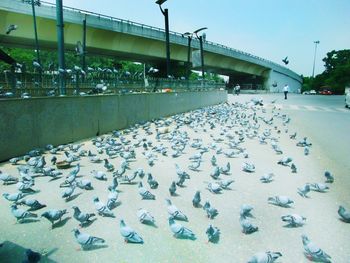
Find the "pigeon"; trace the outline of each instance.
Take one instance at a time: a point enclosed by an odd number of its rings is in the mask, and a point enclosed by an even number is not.
[[[169,188],[169,192],[171,196],[175,196],[176,194],[176,185],[175,181],[173,181],[170,186]]]
[[[186,215],[182,212],[174,205],[172,203],[169,199],[166,199],[168,215],[169,213],[170,217],[179,220],[188,221],[188,219]]]
[[[91,173],[93,176],[95,178],[99,180],[107,180],[107,176],[104,172],[100,171],[92,170]]]
[[[275,262],[278,258],[282,256],[283,255],[279,252],[275,252],[267,251],[265,252],[261,252],[257,253],[250,258],[248,262],[249,263],[271,263]]]
[[[31,187],[35,184],[34,183],[33,181],[28,181],[30,182],[18,182],[16,185],[17,189],[22,192],[25,193],[35,193],[35,189],[34,191]]]
[[[220,168],[217,166],[216,165],[213,169],[213,170],[210,174],[211,177],[216,180],[219,178],[220,174]]]
[[[285,157],[281,159],[276,163],[283,165],[284,166],[289,166],[289,163],[292,162],[293,159],[290,157]]]
[[[327,192],[328,189],[329,191],[329,187],[326,185],[322,183],[312,183],[311,182],[310,187],[311,190],[323,193]]]
[[[211,206],[209,202],[210,201],[206,201],[204,205],[203,204],[203,208],[206,212],[209,219],[214,219],[218,214],[218,210]]]
[[[47,206],[45,204],[41,204],[38,200],[34,199],[23,199],[16,203],[29,206],[28,212],[29,211],[35,211],[43,208]]]
[[[24,159],[23,157],[16,157],[9,159],[9,162],[13,165],[17,165],[18,162]]]
[[[283,59],[282,60],[286,66],[289,62],[288,57],[288,56]]]
[[[250,205],[246,204],[242,204],[240,208],[240,217],[245,217],[243,218],[249,217],[253,217],[253,214],[252,216],[251,212],[253,209],[254,208]]]
[[[264,174],[260,179],[261,182],[264,183],[269,183],[273,181],[273,177],[276,176],[272,173],[267,173],[269,174]]]
[[[100,201],[98,197],[94,197],[93,202],[94,200],[95,207],[99,215],[108,217],[114,217],[114,215],[112,211],[105,205]]]
[[[120,222],[120,232],[126,243],[130,242],[131,243],[140,243],[140,244],[144,243],[144,242],[141,236],[137,233],[130,227],[126,225],[123,219],[121,219]]]
[[[111,189],[108,195],[107,205],[106,203],[107,208],[111,210],[112,209],[117,205],[118,196],[118,192],[117,192],[113,189]]]
[[[251,173],[255,171],[255,167],[254,164],[249,163],[245,162],[244,162],[242,166],[242,169],[243,171]]]
[[[137,217],[138,217],[140,222],[142,223],[149,224],[153,224],[155,223],[155,219],[154,218],[146,209],[141,208],[139,209],[138,209],[137,213]]]
[[[158,182],[153,178],[151,173],[148,173],[147,176],[148,176],[147,181],[151,189],[155,189],[158,188]]]
[[[246,217],[242,216],[241,215],[239,222],[240,220],[240,222],[242,229],[242,233],[247,234],[251,234],[257,231],[258,231],[258,227],[252,224]]]
[[[172,232],[176,238],[185,239],[195,240],[196,238],[195,234],[189,229],[176,222],[175,222],[174,218],[169,218],[168,220],[170,228]]]
[[[49,210],[44,212],[41,216],[41,217],[45,217],[47,219],[51,222],[53,228],[54,223],[55,225],[55,221],[60,221],[62,220],[62,216],[67,213],[67,210],[65,209],[61,210],[55,209],[51,209]]]
[[[275,197],[270,197],[268,198],[268,202],[275,205],[283,207],[288,208],[295,202],[288,197],[286,196],[273,196]]]
[[[118,182],[118,178],[117,177],[113,177],[112,181],[112,185],[111,185],[107,188],[111,191],[114,190],[116,191],[119,184]]]
[[[217,242],[220,236],[220,232],[219,228],[215,227],[211,225],[208,225],[210,226],[206,229],[206,233],[208,238],[208,242]]]
[[[346,210],[343,206],[340,205],[338,210],[338,214],[341,218],[341,220],[347,223],[350,223],[350,211]]]
[[[3,193],[2,196],[7,200],[12,202],[16,202],[18,201],[26,195],[21,192],[17,192],[12,194],[7,193]]]
[[[6,32],[7,35],[10,34],[10,33],[18,28],[18,26],[14,24],[12,24],[8,26]]]
[[[114,170],[114,166],[110,163],[109,162],[107,159],[104,159],[104,166],[106,169],[106,170],[110,172]]]
[[[73,206],[72,208],[74,211],[73,217],[78,221],[81,223],[78,225],[82,226],[87,223],[91,222],[90,218],[96,215],[93,213],[85,213],[81,212],[81,211],[78,206]]]
[[[18,182],[18,178],[12,176],[6,173],[2,173],[0,170],[0,180],[3,181],[3,185],[13,184]]]
[[[199,171],[198,169],[200,166],[201,162],[200,158],[199,160],[197,160],[192,163],[188,166],[189,169],[193,171]]]
[[[22,221],[23,220],[29,218],[37,218],[37,215],[35,214],[19,208],[18,209],[16,204],[12,204],[11,207],[11,212],[16,219],[18,221],[15,221],[21,223]]]
[[[93,190],[93,187],[91,181],[88,179],[80,179],[82,180],[77,180],[75,183],[75,185],[81,189],[88,190]]]
[[[192,200],[192,202],[193,206],[197,208],[200,207],[201,198],[200,193],[200,191],[196,191],[196,192]]]
[[[304,225],[305,223],[306,218],[297,214],[288,214],[290,215],[285,215],[281,216],[282,221],[289,223],[287,225],[287,226],[292,227],[299,227]]]
[[[217,183],[208,183],[208,187],[207,187],[210,192],[216,194],[221,193],[222,189],[222,187]]]
[[[329,183],[333,183],[334,181],[334,177],[329,171],[325,171],[324,176],[326,177],[326,181],[324,182]]]
[[[140,195],[143,198],[141,199],[150,200],[155,200],[155,195],[154,195],[148,190],[144,187],[143,186],[142,182],[139,182],[138,191]]]
[[[304,149],[304,154],[305,156],[309,155],[310,151],[310,148],[306,146]]]
[[[302,237],[302,241],[304,249],[304,253],[305,255],[308,259],[313,261],[327,263],[331,263],[331,257],[316,245],[312,242],[311,242],[307,236],[303,234],[301,237]]]
[[[64,188],[66,189],[62,192],[62,196],[60,197],[65,198],[65,201],[69,201],[69,200],[72,196],[72,195],[74,192],[76,186],[74,185],[76,184],[72,184],[70,187]]]
[[[77,228],[75,228],[71,231],[74,232],[74,235],[77,241],[81,246],[83,249],[88,247],[90,246],[99,245],[105,243],[105,240],[101,238],[89,235],[90,234],[80,232]]]
[[[226,166],[220,168],[220,173],[227,175],[231,174],[230,173],[230,164],[231,163],[227,162]]]
[[[291,172],[293,173],[297,173],[297,168],[295,164],[293,162],[290,167],[291,168]]]
[[[311,189],[310,190],[310,186],[309,184],[305,184],[303,188],[297,188],[297,191],[300,196],[308,198],[307,194],[309,193]]]
[[[216,166],[217,164],[217,160],[214,154],[211,159],[211,162],[212,166]]]
[[[70,171],[68,176],[66,177],[68,178],[70,176],[76,177],[80,170],[80,163],[77,163],[75,167],[74,166],[73,170]]]

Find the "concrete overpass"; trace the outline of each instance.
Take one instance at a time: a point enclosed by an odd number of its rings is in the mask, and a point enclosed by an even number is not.
[[[82,40],[82,22],[86,17],[87,25],[87,53],[92,54],[105,55],[137,61],[161,64],[165,63],[165,30],[129,21],[67,7],[64,10],[64,30],[65,48],[73,50],[77,42]],[[234,83],[254,80],[264,85],[265,89],[272,91],[281,91],[284,84],[288,83],[292,91],[296,91],[301,87],[302,79],[299,75],[285,67],[257,56],[218,44],[207,41],[204,44],[205,70],[211,72],[230,76],[230,82]],[[0,44],[22,47],[34,48],[34,41],[33,22],[31,6],[19,0],[0,0]],[[37,24],[39,43],[42,49],[57,49],[56,26],[56,9],[54,5],[44,3],[40,7],[36,7]],[[181,33],[170,32],[170,48],[172,64],[183,65],[187,60],[187,38],[182,37]],[[9,24],[16,24],[19,28],[8,35],[4,33]],[[199,41],[192,39],[192,49],[199,49]]]

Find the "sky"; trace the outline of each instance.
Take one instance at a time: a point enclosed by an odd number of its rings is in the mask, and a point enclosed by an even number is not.
[[[283,65],[282,59],[288,56],[289,62],[287,67],[299,74],[306,76],[312,76],[315,47],[314,41],[318,41],[315,65],[315,75],[320,74],[324,71],[324,64],[322,60],[328,52],[333,50],[350,49],[350,0],[215,0],[169,0],[161,6],[169,9],[169,30],[181,33],[195,30],[202,27],[209,27],[206,31],[206,39],[210,41],[228,46],[272,61]],[[154,0],[63,0],[63,5],[124,19],[157,27],[164,28],[164,18]],[[55,4],[56,0],[45,0]]]

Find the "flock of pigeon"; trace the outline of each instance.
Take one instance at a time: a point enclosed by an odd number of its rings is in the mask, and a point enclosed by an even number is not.
[[[292,119],[274,107],[269,115],[261,100],[254,100],[244,103],[226,103],[164,118],[140,123],[121,131],[117,131],[94,138],[89,142],[54,146],[49,144],[43,149],[34,149],[23,156],[10,159],[9,162],[17,167],[18,174],[10,174],[0,170],[0,179],[5,185],[1,187],[2,195],[8,202],[9,206],[8,210],[18,223],[37,222],[48,219],[53,229],[67,218],[67,214],[71,214],[76,222],[76,227],[72,230],[72,236],[83,250],[106,245],[105,238],[89,234],[89,225],[99,223],[99,217],[115,218],[119,206],[128,204],[128,200],[123,198],[124,193],[120,191],[120,185],[127,186],[126,190],[136,187],[140,199],[144,202],[155,202],[160,199],[167,210],[169,231],[175,238],[182,239],[197,240],[197,235],[184,224],[193,221],[176,204],[181,192],[192,177],[203,176],[204,189],[186,189],[193,192],[192,208],[202,210],[208,218],[208,227],[204,231],[208,242],[219,243],[221,232],[219,227],[214,222],[220,211],[211,204],[209,200],[202,201],[203,190],[209,195],[217,195],[229,190],[235,180],[231,178],[235,171],[231,171],[230,158],[242,159],[242,170],[246,173],[255,173],[255,166],[245,145],[246,141],[252,140],[259,144],[271,145],[271,150],[282,158],[275,164],[290,168],[292,173],[300,173],[292,157],[285,156],[279,144],[279,134],[288,132],[288,125]],[[66,209],[58,209],[53,206],[48,207],[44,200],[38,200],[36,196],[40,189],[36,189],[36,182],[49,177],[49,183],[54,181],[59,182],[59,189],[51,189],[60,192],[67,205]],[[331,257],[304,234],[300,238],[305,255],[310,261],[323,262],[331,262]],[[249,235],[259,231],[259,227],[254,224],[253,205],[241,204],[238,218],[242,233]],[[325,175],[325,183],[308,183],[295,190],[302,198],[308,198],[309,191],[328,192],[335,177],[327,170]],[[135,231],[124,218],[119,221],[120,234],[126,243],[145,243],[142,234]],[[282,257],[282,252],[265,251],[254,254],[247,262],[252,263],[271,263]],[[292,228],[303,227],[307,218],[298,214],[290,213],[281,216],[281,220]],[[288,208],[294,205],[294,200],[284,195],[266,196],[266,202],[273,205]],[[156,225],[156,218],[145,207],[134,211],[140,223],[145,224],[151,227]],[[148,172],[161,159],[173,163],[174,172],[168,170],[165,174],[156,176]],[[296,133],[288,135],[291,140],[295,140],[296,146],[303,147],[305,156],[309,154],[312,145],[306,137],[298,141]],[[80,195],[91,195],[91,211],[86,211],[77,206]],[[343,222],[350,223],[350,212],[340,205],[338,212],[340,218]],[[210,135],[211,141],[207,142],[200,138],[189,137],[188,128],[198,135],[205,133]],[[272,183],[276,175],[268,173],[261,176],[260,181],[265,184]],[[80,162],[89,163],[90,175],[82,174]],[[161,185],[161,176],[174,176],[170,185]],[[98,182],[105,184],[105,192],[96,191],[93,185]],[[204,160],[210,160],[211,170],[200,170]],[[176,164],[180,156],[185,156],[189,163]],[[144,167],[135,167],[140,159],[146,160]],[[166,189],[167,195],[159,193],[161,188]],[[188,156],[189,147],[195,154]],[[219,164],[218,159],[225,160],[223,165]],[[226,202],[224,193],[220,200]],[[87,143],[94,145],[88,150]],[[107,200],[100,199],[101,196],[107,196]]]

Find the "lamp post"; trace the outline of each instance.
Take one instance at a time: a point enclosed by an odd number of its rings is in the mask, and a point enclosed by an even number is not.
[[[57,32],[58,52],[58,56],[59,68],[63,71],[62,73],[59,69],[59,87],[60,95],[65,95],[66,93],[65,80],[65,67],[64,46],[64,37],[63,26],[64,28],[63,19],[63,7],[62,0],[56,0],[56,13],[57,19],[56,17],[57,23]]]
[[[317,48],[317,44],[321,43],[320,42],[319,40],[315,41],[314,40],[315,46],[314,57],[313,66],[312,77],[314,78],[315,63],[316,55]]]
[[[203,81],[205,79],[204,70],[204,62],[203,45],[203,35],[199,36],[198,35],[199,32],[208,28],[204,27],[202,28],[201,28],[193,32],[196,36],[200,43],[201,62],[202,77]]]
[[[165,25],[166,43],[166,63],[167,73],[167,77],[171,76],[170,61],[170,51],[169,32],[169,24],[168,9],[163,9],[161,6],[161,5],[168,0],[157,0],[156,3],[157,4],[158,4],[161,11],[164,16],[165,20]]]
[[[35,6],[40,6],[41,4],[40,0],[23,0],[21,1],[30,4],[31,4],[32,8],[33,23],[34,27],[35,45],[36,57],[37,62],[41,65],[40,56],[40,52],[38,38],[37,30],[36,17],[35,10]],[[41,84],[42,76],[42,66],[39,70],[39,81]]]

